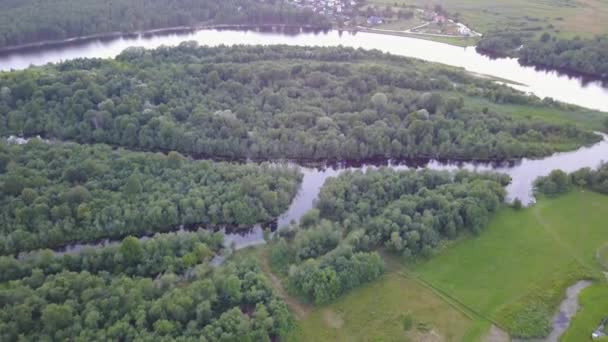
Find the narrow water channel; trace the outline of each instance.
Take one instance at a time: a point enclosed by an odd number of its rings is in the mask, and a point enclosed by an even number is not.
[[[300,169],[304,176],[298,192],[285,212],[277,220],[276,224],[271,224],[272,228],[280,228],[299,221],[304,214],[313,208],[322,186],[328,178],[337,176],[347,170],[359,170],[376,169],[380,167],[388,167],[398,170],[414,169],[418,170],[425,169],[455,171],[461,169],[482,172],[490,171],[508,174],[511,178],[511,182],[506,188],[507,196],[506,201],[510,202],[517,198],[526,206],[534,203],[533,183],[536,178],[548,175],[552,170],[560,169],[566,172],[572,172],[584,167],[597,168],[603,160],[608,162],[608,135],[602,134],[603,140],[591,146],[580,148],[574,151],[557,153],[542,159],[524,159],[517,161],[500,163],[494,162],[460,162],[433,160],[399,161],[390,160],[376,163],[365,163],[356,165],[344,164],[331,165],[313,168],[301,166]],[[255,245],[264,243],[264,227],[259,224],[254,226],[249,230],[233,232],[222,230],[225,235],[225,246],[236,250]],[[70,244],[54,250],[57,254],[76,253],[87,247],[103,247],[118,243],[123,239],[105,239],[97,242]],[[10,137],[16,143],[25,143],[28,139],[21,139]],[[151,235],[146,235],[139,238],[143,240],[149,239]],[[180,226],[176,231],[185,231],[186,227]]]

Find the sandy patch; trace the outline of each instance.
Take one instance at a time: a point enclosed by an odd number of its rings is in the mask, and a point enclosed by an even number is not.
[[[341,328],[343,326],[344,322],[343,318],[342,317],[339,313],[337,313],[330,309],[327,309],[323,310],[323,319],[326,325],[332,328],[337,329]]]

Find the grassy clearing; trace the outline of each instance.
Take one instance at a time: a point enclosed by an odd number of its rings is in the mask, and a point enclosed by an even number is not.
[[[476,323],[463,313],[443,300],[433,292],[414,281],[395,273],[391,273],[384,276],[379,280],[350,292],[332,304],[316,308],[306,319],[301,321],[297,330],[285,340],[290,341],[418,341],[437,338],[447,341],[456,341],[463,340],[466,332]],[[408,317],[413,318],[412,326],[407,332],[404,328],[404,321]]]
[[[606,212],[600,209],[608,207],[608,197],[587,191],[578,190],[555,199],[542,199],[534,207],[520,211],[506,209],[497,214],[486,231],[476,237],[465,239],[427,261],[411,267],[418,276],[488,318],[496,321],[516,334],[535,333],[535,328],[522,325],[522,318],[537,318],[541,315],[552,315],[565,292],[565,288],[578,279],[597,275],[599,268],[595,260],[596,249],[608,242],[608,232],[605,228]],[[479,332],[474,332],[471,337],[480,338]],[[543,307],[543,302],[549,306]]]
[[[461,20],[475,30],[483,33],[495,29],[502,29],[512,27],[528,26],[532,27],[537,26],[548,30],[554,34],[564,38],[570,38],[577,35],[584,36],[592,36],[596,34],[608,33],[608,25],[604,24],[608,21],[608,0],[499,0],[494,1],[476,0],[435,0],[431,2],[427,0],[372,0],[371,2],[377,5],[412,5],[420,8],[440,4],[452,14],[460,13]]]
[[[608,316],[608,285],[604,282],[595,284],[588,288],[582,291],[579,297],[579,304],[580,308],[573,320],[569,328],[564,334],[560,340],[564,342],[572,342],[589,341],[591,333],[597,328],[602,319]]]
[[[486,107],[494,111],[518,117],[540,119],[548,122],[560,124],[562,123],[575,125],[585,129],[596,131],[605,131],[604,120],[608,119],[608,114],[601,112],[579,107],[572,106],[573,110],[555,108],[546,106],[519,105],[513,104],[497,104],[482,98],[472,97],[468,97],[465,102],[468,108],[477,110]]]

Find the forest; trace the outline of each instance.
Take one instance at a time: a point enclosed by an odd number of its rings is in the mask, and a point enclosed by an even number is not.
[[[0,75],[0,134],[34,136],[85,143],[104,143],[138,149],[162,151],[174,150],[187,155],[233,159],[358,160],[369,158],[442,158],[491,160],[542,156],[598,141],[600,137],[575,126],[500,113],[500,104],[539,106],[564,106],[555,102],[547,102],[456,69],[371,51],[342,48],[309,48],[280,46],[200,47],[194,42],[186,42],[175,48],[162,47],[154,50],[128,48],[114,60],[79,60]],[[478,98],[498,104],[492,109],[473,105]]]
[[[584,168],[568,174],[560,170],[553,170],[548,176],[538,178],[535,182],[535,191],[541,194],[552,197],[571,191],[575,187],[581,187],[604,194],[608,194],[608,164],[604,163],[596,170],[588,168]]]
[[[223,1],[207,0],[51,0],[44,1],[31,0],[10,0],[0,2],[0,48],[43,41],[56,40],[118,32],[129,33],[138,31],[204,24],[246,24],[250,25],[269,24],[309,25],[322,29],[330,29],[331,25],[327,18],[316,14],[309,9],[302,9],[280,0],[265,1],[257,0],[227,0]]]
[[[503,56],[517,57],[521,63],[550,69],[554,69],[608,80],[608,36],[604,35],[586,39],[578,37],[567,39],[555,37],[546,32],[540,34],[538,38],[535,32],[523,30],[509,30],[503,31],[490,32],[483,37],[477,47],[479,51],[497,56]]]
[[[583,39],[579,38],[569,39],[554,39],[548,34],[544,34],[540,40],[534,41],[524,46],[519,53],[519,57],[521,62],[549,68],[558,69],[601,78],[608,79],[608,35],[600,36],[590,39]]]
[[[94,272],[85,271],[75,272],[63,267],[59,273],[46,274],[39,270],[34,270],[31,275],[5,283],[0,288],[0,340],[7,341],[27,340],[36,341],[67,340],[81,341],[100,340],[134,340],[149,341],[158,340],[203,341],[270,341],[286,333],[293,327],[294,321],[285,304],[274,295],[268,281],[254,261],[248,259],[228,264],[216,269],[200,268],[188,280],[169,271],[155,278],[134,276],[123,274],[112,275],[106,271]],[[129,259],[115,259],[113,268],[127,267]]]
[[[0,198],[0,255],[39,248],[59,246],[74,241],[92,241],[102,238],[115,238],[175,229],[179,226],[201,226],[208,229],[228,226],[238,229],[246,229],[254,224],[270,222],[284,212],[297,192],[302,175],[296,168],[269,164],[232,164],[223,162],[199,161],[186,158],[176,152],[167,153],[134,152],[103,145],[81,145],[73,143],[55,143],[32,139],[26,145],[0,143],[0,185],[2,190]]]
[[[100,248],[90,247],[71,253],[56,253],[50,250],[43,250],[22,254],[17,258],[10,256],[0,256],[0,282],[30,277],[34,274],[47,276],[65,271],[78,272],[86,271],[93,274],[104,272],[114,275],[125,274],[129,276],[155,277],[163,273],[182,274],[195,267],[201,267],[207,263],[223,246],[223,233],[200,230],[192,232],[182,232],[160,233],[148,239],[140,240],[131,236],[124,239],[121,243]]]
[[[375,250],[381,247],[407,260],[431,256],[434,250],[444,242],[466,234],[477,234],[483,230],[492,214],[502,206],[505,193],[504,186],[510,182],[509,176],[491,173],[480,174],[463,171],[452,173],[445,171],[398,171],[388,168],[375,170],[344,172],[337,177],[328,179],[322,188],[315,208],[304,216],[299,226],[280,232],[282,236],[273,243],[270,260],[273,270],[285,277],[288,288],[294,293],[316,304],[325,303],[356,287],[379,277],[384,272],[384,261]]]

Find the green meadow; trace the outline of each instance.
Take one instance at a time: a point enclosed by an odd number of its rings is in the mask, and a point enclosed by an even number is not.
[[[582,190],[577,190],[554,199],[543,198],[533,207],[517,211],[506,207],[494,217],[485,231],[476,236],[464,238],[446,247],[428,260],[406,265],[388,257],[388,272],[382,279],[355,290],[328,305],[315,308],[298,322],[299,328],[287,339],[291,341],[401,341],[405,340],[472,341],[485,340],[493,324],[515,335],[533,335],[542,332],[542,323],[553,315],[564,295],[567,287],[582,278],[595,279],[596,283],[584,292],[583,307],[563,341],[579,341],[578,336],[590,335],[589,327],[599,323],[598,317],[607,312],[604,303],[598,306],[594,298],[607,293],[608,289],[596,260],[596,251],[608,242],[608,230],[605,225],[608,218],[608,196]],[[407,331],[403,325],[404,316],[413,319],[413,327]]]
[[[419,8],[424,8],[428,6],[441,5],[451,14],[458,14],[462,21],[475,30],[484,33],[496,29],[525,26],[547,28],[555,35],[565,38],[571,38],[575,36],[590,37],[594,35],[608,33],[608,26],[606,22],[608,18],[608,3],[604,0],[498,0],[494,1],[478,0],[437,0],[430,2],[426,0],[373,0],[369,2],[381,6],[393,6],[398,5],[415,6]]]

